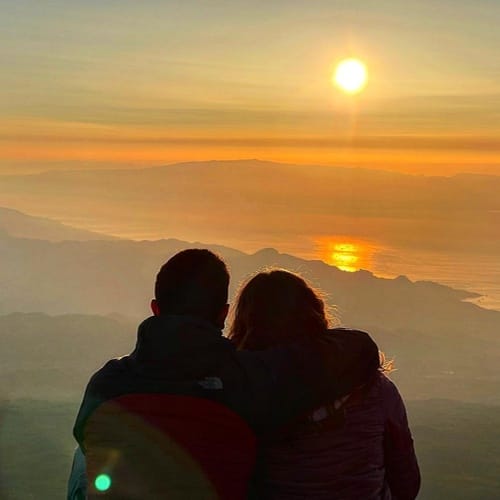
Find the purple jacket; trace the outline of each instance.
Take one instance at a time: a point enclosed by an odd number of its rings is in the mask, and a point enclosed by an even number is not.
[[[350,396],[347,400],[319,408],[263,444],[262,469],[261,473],[263,498],[278,500],[286,499],[331,500],[335,499],[350,500],[413,500],[417,495],[420,485],[420,475],[403,401],[394,383],[382,374],[378,374],[373,382],[366,388]]]

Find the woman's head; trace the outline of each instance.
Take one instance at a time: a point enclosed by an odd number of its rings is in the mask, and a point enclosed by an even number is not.
[[[328,322],[323,301],[313,289],[298,275],[281,269],[276,269],[259,273],[251,278],[241,289],[238,295],[229,336],[239,348],[255,350],[277,345],[282,345],[309,336],[318,335],[328,329]]]

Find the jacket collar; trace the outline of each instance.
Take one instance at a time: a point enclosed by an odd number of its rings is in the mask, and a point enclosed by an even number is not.
[[[221,330],[206,320],[190,316],[165,315],[167,316],[151,316],[141,323],[138,329],[136,346],[130,356],[136,363],[162,361],[187,356],[196,351],[213,348],[217,349],[218,345],[228,343],[227,339],[223,338]]]

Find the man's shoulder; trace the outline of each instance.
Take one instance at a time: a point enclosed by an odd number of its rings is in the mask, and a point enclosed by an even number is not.
[[[104,376],[115,374],[123,372],[127,369],[128,362],[130,357],[127,355],[122,357],[114,358],[109,360],[99,369],[92,375],[91,379],[98,378]]]
[[[123,383],[124,378],[124,374],[127,370],[127,356],[121,358],[111,359],[92,375],[87,385],[74,428],[74,435],[81,445],[83,437],[83,427],[89,415],[103,402],[120,394],[126,384]]]
[[[124,356],[119,358],[115,358],[108,361],[98,370],[91,376],[86,389],[94,393],[99,392],[108,392],[110,386],[120,382],[120,379],[127,375],[130,369],[129,364],[129,356]]]
[[[396,409],[404,406],[403,400],[400,392],[396,384],[389,377],[384,374],[380,374],[379,381],[380,387],[380,391],[385,409],[388,415]]]

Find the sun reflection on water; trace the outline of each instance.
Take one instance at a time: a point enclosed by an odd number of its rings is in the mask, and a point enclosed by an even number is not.
[[[372,248],[370,244],[360,241],[354,241],[350,239],[329,238],[318,241],[319,252],[322,260],[346,272],[355,272],[361,269],[369,269],[370,259],[372,252]]]

